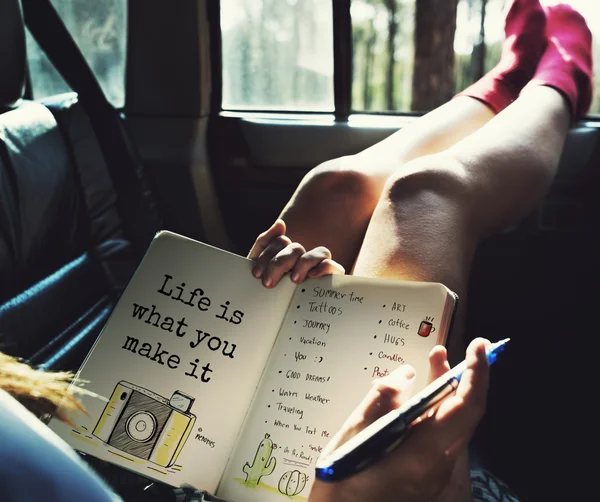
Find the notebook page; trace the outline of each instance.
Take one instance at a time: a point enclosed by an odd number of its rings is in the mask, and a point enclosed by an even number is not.
[[[446,335],[438,330],[448,295],[447,289],[441,284],[375,280],[348,276],[330,276],[307,281],[298,287],[286,315],[248,418],[217,494],[232,500],[279,500],[292,495],[298,498],[307,497],[314,477],[315,461],[322,449],[366,393],[374,379],[386,375],[401,364],[407,362],[414,366],[417,373],[415,391],[425,386],[429,371],[428,354],[433,346],[444,341]]]

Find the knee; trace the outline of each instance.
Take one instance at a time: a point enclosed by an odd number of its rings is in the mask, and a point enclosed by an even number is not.
[[[389,177],[382,193],[382,200],[394,207],[397,213],[402,211],[411,213],[411,217],[415,215],[415,209],[424,216],[434,211],[447,211],[450,207],[464,214],[470,214],[470,184],[466,169],[462,163],[448,154],[440,153],[418,158],[407,163]]]
[[[353,157],[343,157],[324,162],[307,173],[302,182],[303,189],[321,200],[329,200],[336,204],[342,201],[360,206],[375,206],[381,192],[381,187],[373,177],[362,171],[355,163]]]

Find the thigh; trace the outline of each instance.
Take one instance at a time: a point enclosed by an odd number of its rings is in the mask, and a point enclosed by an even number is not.
[[[468,272],[472,256],[478,240],[474,225],[472,199],[470,195],[471,184],[463,165],[444,153],[419,158],[404,165],[389,176],[370,220],[359,254],[353,268],[353,273],[357,275],[386,278],[443,282],[453,284],[462,283]]]
[[[353,270],[354,275],[401,280],[410,280],[442,283],[459,296],[459,309],[453,330],[457,335],[450,337],[449,358],[455,363],[464,353],[464,325],[467,288],[471,266],[479,238],[473,224],[469,180],[465,179],[463,167],[445,154],[432,155],[406,164],[402,172],[394,173],[387,181],[369,224]]]

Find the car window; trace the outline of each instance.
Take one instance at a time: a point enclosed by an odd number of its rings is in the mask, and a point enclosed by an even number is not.
[[[349,0],[352,36],[352,87],[349,107],[353,112],[364,113],[380,112],[393,113],[426,112],[445,102],[455,94],[477,80],[499,62],[504,35],[502,21],[505,0],[418,1],[444,11],[436,16],[449,22],[429,28],[432,16],[421,16],[419,34],[430,29],[436,32],[419,40],[416,36],[416,0]],[[331,111],[334,103],[333,74],[334,67],[333,33],[336,11],[329,0],[221,0],[223,108],[229,110],[272,110]],[[416,43],[428,44],[432,37],[447,38],[450,57],[443,53],[428,56],[428,69],[423,73],[446,84],[436,95],[422,86],[423,76],[414,70]],[[594,51],[596,61],[600,61],[600,7],[597,0],[561,0],[572,4],[585,16],[595,36]],[[600,114],[600,65],[596,65],[596,92],[590,115]],[[560,0],[546,0],[547,5]]]
[[[222,64],[223,98],[222,105],[224,109],[239,109],[325,111],[334,111],[333,84],[333,17],[331,0],[221,0]]]
[[[91,2],[87,0],[51,0],[93,71],[110,102],[117,107],[122,107],[125,101],[124,86],[126,57],[127,5],[126,0],[104,0],[100,2]],[[27,49],[30,75],[33,97],[37,99],[56,94],[69,91],[69,87],[60,76],[32,37],[27,32]]]

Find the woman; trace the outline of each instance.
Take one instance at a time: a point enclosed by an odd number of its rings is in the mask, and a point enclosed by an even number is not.
[[[535,208],[554,178],[570,124],[586,114],[592,98],[592,36],[583,17],[566,4],[543,9],[538,0],[508,0],[506,10],[505,39],[500,62],[491,72],[446,104],[370,148],[354,156],[337,159],[317,167],[305,177],[273,226],[258,237],[248,256],[256,261],[254,275],[271,288],[289,271],[294,282],[328,273],[344,273],[345,269],[359,276],[441,282],[460,295],[461,307],[449,348],[449,359],[455,364],[464,350],[464,310],[470,270],[477,245],[484,237],[517,223]],[[468,452],[465,447],[457,460],[448,485],[436,500],[470,500],[471,490]]]

